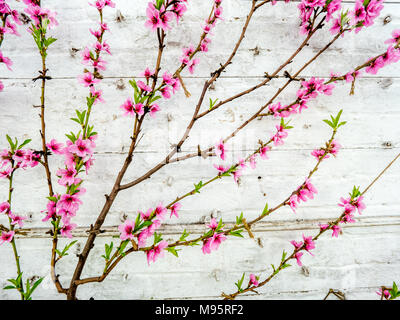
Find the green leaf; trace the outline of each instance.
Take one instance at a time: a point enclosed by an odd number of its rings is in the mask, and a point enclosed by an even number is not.
[[[240,213],[242,214],[238,217],[237,215],[236,220],[236,225],[238,225],[242,224],[243,218],[243,212]]]
[[[186,230],[185,228],[179,240],[180,241],[186,241],[186,238],[190,235]]]
[[[262,216],[266,215],[269,211],[268,203],[267,202],[263,210],[262,215]]]
[[[283,251],[281,261],[283,262],[285,259],[287,255],[287,251],[286,253],[284,249]]]
[[[120,254],[122,256],[126,255],[123,252],[127,245],[128,245],[129,241],[128,240],[124,240],[126,241],[121,242],[120,246],[118,250],[118,254]]]
[[[239,230],[230,231],[229,234],[230,235],[238,237],[240,237],[244,238],[242,234],[241,234],[243,231],[243,229],[237,229]]]
[[[154,245],[156,245],[158,243],[162,241],[162,235],[157,233],[156,231],[154,234]]]
[[[10,145],[11,151],[14,152],[16,147],[16,144],[15,146],[11,138],[7,133],[6,136],[6,137]]]
[[[237,287],[239,292],[242,292],[243,291],[242,286],[244,280],[245,274],[244,272],[240,280],[236,283],[235,284]]]
[[[203,183],[201,180],[198,184],[194,184],[195,188],[195,192],[198,193],[200,193],[200,189],[203,187]]]
[[[20,145],[19,145],[17,149],[21,149],[22,147],[26,145],[32,141],[31,139],[27,139]]]
[[[180,251],[180,249],[175,249],[175,247],[167,247],[166,250],[171,253],[178,258],[179,257],[178,255],[178,251]]]

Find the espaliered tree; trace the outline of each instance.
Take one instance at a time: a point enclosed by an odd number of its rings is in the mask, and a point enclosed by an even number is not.
[[[52,245],[50,258],[51,278],[58,292],[71,300],[77,299],[77,288],[88,283],[103,282],[123,259],[132,254],[143,254],[149,264],[154,263],[167,252],[179,257],[184,246],[201,246],[200,254],[211,254],[232,237],[254,237],[253,226],[286,206],[295,211],[304,202],[312,200],[317,193],[314,174],[327,161],[332,161],[340,151],[341,126],[348,125],[344,118],[347,111],[338,106],[337,114],[325,116],[326,129],[331,131],[311,153],[316,162],[298,187],[282,199],[268,199],[276,204],[261,203],[259,216],[251,220],[239,212],[234,223],[224,223],[223,219],[211,219],[200,236],[193,236],[185,230],[179,238],[167,242],[159,230],[165,219],[179,219],[182,205],[190,208],[190,199],[212,184],[218,184],[221,180],[230,179],[236,184],[248,170],[255,169],[259,161],[267,161],[270,151],[283,145],[292,128],[291,120],[308,110],[311,102],[322,96],[330,96],[338,85],[348,82],[351,95],[356,93],[357,80],[362,73],[376,74],[380,69],[400,61],[400,30],[394,30],[385,42],[388,46],[383,52],[344,72],[334,73],[327,79],[314,76],[305,79],[302,74],[310,65],[319,63],[319,59],[335,42],[351,33],[357,33],[373,25],[383,7],[383,0],[367,0],[345,5],[341,0],[301,0],[298,4],[287,0],[282,5],[298,7],[301,44],[274,70],[264,70],[265,77],[255,85],[242,88],[232,96],[215,99],[208,93],[224,72],[228,73],[238,51],[248,33],[249,25],[260,10],[273,10],[276,0],[249,0],[248,13],[240,32],[232,42],[232,49],[204,82],[195,104],[189,107],[193,112],[182,135],[159,163],[155,163],[147,172],[139,172],[136,180],[126,181],[126,174],[132,165],[137,148],[143,137],[143,130],[168,104],[168,100],[181,89],[187,97],[192,96],[181,75],[195,73],[203,55],[212,50],[213,31],[217,24],[226,23],[223,19],[223,0],[209,0],[210,10],[198,32],[200,36],[195,42],[182,48],[182,55],[177,57],[175,67],[171,70],[163,57],[169,34],[181,21],[188,7],[197,5],[186,0],[153,0],[148,3],[144,28],[148,28],[157,45],[156,61],[150,66],[143,65],[141,76],[130,80],[131,96],[122,98],[126,102],[116,106],[130,124],[129,148],[109,192],[105,195],[104,204],[92,224],[69,281],[61,283],[56,267],[77,241],[73,240],[62,248],[58,246],[60,237],[74,238],[75,216],[79,214],[85,192],[85,179],[95,162],[94,156],[98,134],[95,128],[100,125],[92,120],[91,115],[96,111],[96,104],[104,103],[101,82],[112,52],[107,40],[111,35],[103,11],[113,10],[118,2],[109,0],[92,0],[89,4],[98,14],[98,20],[89,31],[93,41],[82,50],[82,62],[85,67],[77,81],[87,89],[86,97],[82,97],[85,107],[70,115],[76,129],[65,134],[66,140],[61,142],[47,135],[46,128],[46,86],[56,65],[49,66],[47,59],[57,35],[57,15],[38,0],[23,0],[23,13],[11,8],[12,1],[0,0],[0,47],[7,35],[18,35],[17,26],[25,22],[36,46],[42,63],[41,68],[33,80],[40,83],[40,105],[35,106],[40,112],[40,148],[29,149],[30,138],[21,142],[5,134],[8,146],[0,152],[0,178],[8,184],[8,197],[0,202],[1,242],[12,246],[17,274],[4,289],[17,290],[22,300],[29,300],[44,278],[34,281],[24,278],[18,251],[18,238],[29,236],[29,230],[24,228],[25,217],[14,212],[12,195],[19,190],[12,179],[18,174],[29,175],[29,170],[18,170],[39,166],[43,168],[43,183],[48,186],[48,196],[43,201],[43,223],[49,226]],[[113,231],[119,234],[118,241],[113,240],[105,245],[105,251],[98,261],[104,264],[103,273],[84,278],[83,272],[98,235],[106,233],[103,227],[110,210],[122,191],[135,188],[172,164],[197,157],[201,159],[218,159],[214,164],[215,174],[203,181],[194,181],[192,188],[172,199],[154,199],[158,205],[128,218]],[[354,187],[347,198],[340,198],[341,212],[337,219],[320,225],[315,235],[305,236],[299,241],[292,240],[293,252],[283,251],[281,261],[264,275],[244,274],[236,283],[236,291],[220,294],[223,299],[233,299],[245,293],[256,292],[295,261],[301,267],[301,256],[312,251],[323,234],[331,232],[332,237],[338,237],[342,226],[354,222],[354,212],[361,213],[365,206],[363,197],[400,156],[398,154],[366,188]],[[195,126],[208,125],[202,120],[213,115],[218,118],[218,111],[241,97],[248,96],[277,79],[283,80],[282,85],[275,90],[256,111],[229,134],[212,141],[203,149],[199,144],[196,152],[182,152],[183,148]],[[231,141],[257,119],[274,118],[276,122],[271,135],[254,137],[257,147],[239,159],[229,159],[226,152]],[[329,29],[331,37],[319,45],[320,49],[304,60],[291,74],[286,69],[304,51],[308,50],[310,42],[322,29]],[[382,299],[395,299],[399,295],[395,282],[392,288],[382,287],[379,294]],[[287,104],[279,100],[282,93],[290,90],[295,83],[295,99]],[[52,171],[49,160],[59,156],[64,162],[57,170]],[[12,63],[0,50],[0,63],[11,69]],[[7,88],[0,82],[1,99],[7,102]],[[337,294],[331,289],[328,294]]]

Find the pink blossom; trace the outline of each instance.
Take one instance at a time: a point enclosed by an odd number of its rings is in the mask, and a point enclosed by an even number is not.
[[[0,178],[9,178],[14,169],[10,166],[6,167],[5,169],[1,169],[0,172]]]
[[[174,204],[170,207],[171,212],[170,216],[171,218],[174,214],[177,218],[179,218],[178,211],[179,210],[181,209],[182,205],[178,202]]]
[[[255,154],[253,155],[249,158],[250,167],[253,169],[257,168],[256,167],[256,162],[255,158],[256,160],[256,156]]]
[[[97,83],[101,81],[100,80],[96,78],[94,78],[94,75],[90,72],[85,72],[84,74],[79,76],[78,78],[79,82],[85,86],[86,87],[88,87]]]
[[[147,85],[142,81],[137,81],[137,85],[141,90],[146,92],[150,92],[152,91],[151,87]]]
[[[80,204],[82,204],[82,202],[79,198],[77,194],[72,195],[68,194],[63,194],[60,199],[57,203],[57,208],[64,209],[69,211],[76,212],[78,209]]]
[[[156,72],[152,71],[147,67],[145,71],[139,75],[142,76],[142,77],[144,76],[148,81],[155,73]]]
[[[9,211],[10,207],[10,206],[9,202],[2,202],[4,203],[0,203],[0,213],[4,213],[3,212],[7,213]]]
[[[251,285],[258,286],[259,284],[259,283],[256,276],[254,274],[250,274],[250,279],[249,284]]]
[[[130,220],[126,220],[123,224],[118,227],[119,230],[121,234],[120,237],[121,240],[128,240],[126,239],[133,240],[134,238],[133,231],[135,227],[135,222]]]
[[[230,168],[229,166],[218,165],[214,164],[213,166],[217,169],[219,173],[223,173],[227,172]]]
[[[215,146],[215,152],[217,157],[219,157],[223,160],[225,160],[225,148],[223,140],[221,139]]]
[[[385,41],[386,44],[397,44],[399,42],[400,38],[400,29],[397,29],[392,31],[392,38]]]
[[[207,225],[205,225],[209,228],[213,230],[214,230],[218,227],[218,223],[216,219],[214,218],[212,218],[210,222],[211,223]]]
[[[47,148],[52,152],[55,154],[63,154],[63,145],[62,143],[58,143],[55,139],[53,139],[48,143],[46,144]]]
[[[306,251],[310,253],[312,256],[313,254],[309,251],[315,248],[315,244],[312,238],[312,236],[306,237],[305,237],[303,233],[304,246]]]
[[[70,186],[76,183],[76,179],[75,177],[77,174],[77,170],[76,172],[75,166],[67,166],[66,169],[59,169],[56,174],[61,178],[58,181],[59,184],[65,186]]]
[[[225,235],[222,233],[214,233],[212,242],[210,246],[211,249],[214,250],[218,250],[219,247],[221,243],[227,239]]]
[[[11,68],[12,63],[11,59],[7,58],[8,57],[3,56],[2,52],[0,50],[0,63],[4,63],[9,70],[13,70]]]
[[[332,228],[333,234],[332,232],[332,237],[338,237],[339,233],[341,230],[341,228],[337,225],[333,225]]]
[[[154,5],[151,3],[149,3],[148,7],[146,10],[146,14],[148,19],[145,23],[145,26],[149,28],[153,31],[154,31],[159,27],[161,26],[161,21],[159,11],[155,9]]]
[[[260,153],[260,157],[263,159],[268,159],[267,151],[269,151],[272,149],[268,146],[263,146],[265,147],[260,148],[259,153]]]
[[[10,243],[12,241],[15,234],[15,232],[13,231],[5,232],[4,230],[1,234],[0,239],[0,245],[6,242]]]
[[[160,111],[160,108],[158,104],[154,104],[149,107],[150,116],[153,118],[155,118],[157,112]]]
[[[77,155],[79,157],[83,158],[87,156],[87,155],[91,155],[93,152],[90,142],[87,140],[83,140],[80,138],[79,138],[75,141],[76,142],[68,147],[68,151],[72,153]]]
[[[64,222],[64,226],[60,229],[61,235],[68,238],[72,238],[72,236],[71,231],[75,229],[77,225],[75,224],[71,224],[68,222]]]
[[[28,218],[26,217],[15,215],[14,214],[10,212],[8,215],[11,220],[11,225],[15,225],[17,224],[22,228],[24,224],[23,220],[25,220]]]
[[[196,58],[196,59],[191,60],[188,65],[188,69],[191,74],[195,73],[194,72],[194,69],[197,64],[199,64],[199,62],[200,60]]]
[[[300,260],[303,254],[302,252],[297,252],[294,254],[294,258],[297,260],[297,264],[300,266],[302,266],[301,260]]]
[[[152,249],[148,251],[147,252],[147,260],[149,265],[151,261],[154,262],[160,257],[163,257],[164,253],[164,249],[168,247],[168,242],[163,240],[156,246]]]

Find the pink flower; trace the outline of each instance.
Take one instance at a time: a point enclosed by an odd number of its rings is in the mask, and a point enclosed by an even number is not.
[[[131,98],[128,98],[124,103],[124,104],[119,107],[124,111],[124,116],[134,116],[135,114],[135,110],[133,106],[133,102]]]
[[[215,146],[215,152],[217,156],[218,157],[219,157],[223,160],[225,160],[225,148],[222,138]]]
[[[397,29],[392,31],[392,38],[385,41],[386,44],[397,44],[399,42],[400,38],[400,29]]]
[[[85,86],[86,87],[93,85],[99,82],[100,82],[100,80],[93,77],[95,76],[90,72],[85,72],[84,74],[79,76],[78,78],[79,82]]]
[[[146,14],[148,18],[149,19],[145,22],[145,26],[149,28],[153,31],[154,31],[159,27],[161,26],[161,21],[159,11],[155,9],[154,5],[150,2],[147,9],[146,10]]]
[[[229,166],[225,167],[223,165],[219,165],[213,164],[213,166],[217,169],[219,173],[223,173],[227,172],[230,168]]]
[[[321,224],[319,225],[320,227],[320,231],[321,231],[325,230],[329,228],[329,224]]]
[[[216,219],[214,218],[212,218],[210,222],[211,223],[207,225],[207,227],[213,230],[214,230],[218,227],[218,223]]]
[[[78,210],[80,204],[82,204],[82,202],[79,198],[77,194],[72,195],[68,194],[63,194],[60,199],[57,203],[57,208],[62,209],[64,209],[68,211],[75,212]]]
[[[142,219],[145,220],[149,220],[149,219],[151,216],[153,212],[153,210],[154,209],[150,208],[146,211],[146,213],[141,212],[143,211],[139,211],[139,213]]]
[[[75,176],[77,175],[77,170],[76,172],[75,166],[67,166],[66,169],[59,169],[56,174],[61,178],[58,181],[59,184],[63,186],[70,186],[74,184],[75,184],[76,180]]]
[[[0,171],[0,178],[9,178],[14,169],[10,166],[6,167],[8,168],[2,169]]]
[[[354,205],[357,209],[359,214],[363,213],[362,212],[366,207],[366,206],[363,202],[364,197],[362,196],[359,197],[355,200]]]
[[[55,139],[53,139],[48,143],[46,144],[47,148],[55,154],[63,154],[63,145],[62,143],[58,143]]]
[[[0,239],[0,245],[4,243],[5,242],[11,243],[10,242],[12,241],[15,234],[15,233],[16,232],[12,231],[7,232],[3,231],[1,234]]]
[[[174,214],[177,218],[179,218],[178,214],[178,210],[180,210],[182,206],[178,201],[177,203],[173,204],[170,208],[171,212],[170,216],[171,218]]]
[[[237,170],[233,172],[234,180],[237,184],[239,179],[242,175],[242,171],[241,169],[237,169]]]
[[[252,155],[249,159],[250,167],[253,169],[257,168],[256,167],[256,159],[255,161],[256,157],[256,154]]]
[[[259,153],[260,153],[260,157],[263,159],[268,159],[267,151],[269,151],[272,149],[268,146],[263,146],[265,147],[260,148]]]
[[[167,213],[167,209],[160,203],[156,208],[154,212],[155,212],[156,216],[160,219],[164,219],[165,214]]]
[[[102,97],[102,92],[103,94],[102,90],[96,90],[93,85],[91,88],[90,86],[90,90],[91,96],[95,98],[94,103],[95,104],[99,102],[103,103],[105,102],[103,98]]]
[[[313,236],[305,237],[303,233],[303,238],[304,242],[305,250],[311,254],[312,256],[313,254],[309,251],[315,248],[315,244],[312,238],[312,237]]]
[[[341,230],[341,228],[339,226],[335,225],[333,225],[332,228],[333,234],[332,232],[332,237],[338,237],[339,233]]]
[[[258,286],[259,284],[259,283],[256,276],[254,274],[250,274],[250,279],[249,284],[251,285]]]
[[[156,246],[152,249],[147,252],[147,260],[149,265],[151,261],[154,262],[160,257],[163,257],[164,253],[164,249],[168,247],[168,242],[163,240]]]
[[[151,77],[156,73],[153,71],[152,71],[147,67],[145,71],[139,75],[142,76],[144,76],[148,81],[150,78]]]
[[[294,258],[297,260],[297,264],[300,266],[302,266],[301,260],[300,260],[303,254],[302,252],[297,252],[294,254]]]
[[[128,220],[126,220],[123,224],[118,227],[119,230],[121,234],[120,237],[121,240],[128,240],[126,239],[133,240],[134,238],[133,231],[135,227],[135,225],[134,221]]]
[[[213,239],[211,244],[210,247],[213,250],[218,250],[219,247],[221,243],[227,239],[225,235],[222,233],[215,233],[212,239]]]
[[[211,249],[211,244],[213,240],[212,238],[208,238],[204,240],[203,239],[203,243],[202,250],[203,254],[210,254],[212,250]]]
[[[69,146],[68,149],[69,152],[75,154],[79,157],[83,158],[87,156],[85,155],[91,155],[93,152],[90,142],[87,140],[83,140],[80,138],[78,138],[75,142],[75,143]]]
[[[7,202],[2,202],[4,203],[0,203],[0,213],[6,212],[4,213],[7,213],[8,212],[10,208],[10,204]]]
[[[354,11],[350,11],[349,15],[350,17],[350,21],[352,25],[356,25],[359,22],[361,22],[365,20],[367,14],[364,7],[363,2],[362,0],[357,0],[355,4],[355,6]]]
[[[287,137],[288,135],[287,131],[280,125],[276,125],[277,133],[274,135],[273,135],[271,139],[273,140],[275,146],[281,145],[284,143],[283,140],[283,139]]]
[[[157,112],[160,111],[160,108],[158,104],[154,104],[150,106],[149,109],[150,116],[153,118],[155,118]]]
[[[188,65],[188,69],[191,74],[195,73],[194,72],[194,69],[197,64],[199,64],[200,60],[196,58],[196,59],[191,60]]]
[[[11,220],[11,225],[15,225],[18,224],[22,229],[24,222],[22,221],[27,219],[27,217],[26,217],[15,215],[10,212],[8,215]]]
[[[63,222],[65,223],[63,227],[60,229],[61,235],[68,238],[72,238],[72,236],[71,231],[75,229],[77,225],[75,224],[71,224],[68,222]]]
[[[296,251],[300,249],[303,245],[303,242],[302,241],[298,242],[297,242],[294,240],[293,239],[290,243],[294,246]]]
[[[0,63],[4,63],[9,70],[13,70],[11,68],[12,63],[11,59],[7,58],[8,57],[3,56],[2,52],[0,50]]]
[[[147,85],[142,81],[137,81],[137,85],[141,90],[146,92],[150,92],[152,91],[151,87]]]

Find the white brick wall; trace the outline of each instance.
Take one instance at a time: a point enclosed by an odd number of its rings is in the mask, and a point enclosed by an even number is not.
[[[204,223],[212,214],[230,223],[242,210],[248,220],[259,215],[266,201],[273,205],[279,203],[301,183],[314,163],[309,153],[329,138],[329,129],[321,120],[343,108],[343,118],[349,122],[337,135],[344,148],[337,158],[327,160],[312,180],[320,192],[315,200],[302,205],[295,216],[287,207],[274,214],[255,228],[256,237],[261,239],[261,247],[251,239],[228,239],[217,252],[204,257],[199,247],[182,249],[179,260],[170,254],[148,268],[144,254],[129,255],[102,284],[80,286],[78,298],[112,299],[187,298],[217,298],[222,291],[231,292],[242,272],[262,273],[270,264],[279,261],[282,249],[290,249],[289,240],[301,238],[302,233],[313,234],[319,222],[338,216],[337,200],[348,193],[354,184],[365,186],[400,149],[399,105],[400,63],[383,69],[377,76],[365,76],[358,82],[355,96],[348,96],[349,85],[339,84],[333,95],[313,102],[311,108],[292,120],[294,126],[285,145],[271,152],[270,160],[260,162],[256,171],[247,171],[239,187],[229,178],[209,186],[199,195],[182,201],[183,208],[180,220],[172,220],[165,229],[165,238],[176,239],[184,229],[203,233]],[[341,289],[351,298],[375,299],[376,288],[399,280],[400,167],[397,163],[366,197],[367,211],[337,239],[326,235],[318,242],[314,257],[304,256],[304,268],[293,267],[286,270],[256,295],[245,298],[322,299],[330,288]],[[113,51],[101,85],[107,103],[95,106],[92,119],[99,134],[95,165],[85,183],[88,191],[75,222],[80,225],[79,246],[84,244],[83,231],[96,217],[104,202],[104,194],[110,190],[129,143],[129,121],[121,115],[119,106],[131,93],[128,80],[155,63],[156,36],[144,28],[146,1],[115,0],[117,7],[125,18],[123,22],[116,22],[116,10],[106,9],[105,18],[112,31],[107,37]],[[155,120],[145,122],[143,138],[124,181],[129,182],[160,161],[185,130],[204,81],[228,56],[240,32],[250,5],[250,1],[224,0],[224,21],[217,26],[209,54],[201,56],[201,62],[194,76],[183,77],[192,97],[187,99],[182,91],[169,101],[161,103],[162,110]],[[52,33],[59,40],[49,49],[48,64],[53,79],[47,83],[47,137],[63,140],[64,134],[76,127],[70,119],[76,107],[83,107],[86,90],[78,84],[76,78],[82,71],[79,54],[71,55],[71,48],[81,49],[92,41],[88,29],[97,23],[96,11],[83,0],[43,1],[44,6],[57,10],[60,24]],[[234,62],[217,82],[209,97],[223,99],[260,81],[265,72],[271,72],[291,55],[303,39],[299,36],[297,3],[285,4],[279,3],[275,6],[267,5],[257,12]],[[7,38],[1,50],[14,61],[13,73],[2,68],[0,78],[7,88],[0,95],[0,134],[33,139],[31,147],[40,148],[38,110],[31,107],[39,101],[40,85],[31,81],[41,67],[40,58],[29,35],[21,30],[22,38]],[[31,217],[26,225],[35,229],[31,238],[17,240],[25,276],[46,276],[44,283],[36,292],[36,299],[62,299],[48,279],[51,242],[44,234],[48,226],[41,222],[45,205],[46,188],[43,169],[38,167],[17,177],[15,183],[14,211]],[[167,203],[192,188],[194,183],[214,176],[213,161],[195,158],[181,163],[171,164],[140,185],[121,193],[106,220],[106,227],[119,225],[124,214],[132,218],[137,210],[143,210],[162,202]],[[374,26],[356,35],[348,35],[334,44],[330,50],[304,72],[303,76],[327,77],[331,71],[344,72],[383,51],[392,30],[400,27],[400,2],[389,0]],[[250,95],[243,97],[196,123],[182,151],[194,151],[199,142],[204,148],[225,136],[269,99],[281,82],[275,81]],[[201,21],[208,13],[210,1],[192,0],[180,26],[168,35],[163,67],[171,71],[177,68],[182,47],[198,41]],[[269,136],[276,121],[264,119],[253,123],[227,146],[232,160],[255,149],[258,140]],[[315,36],[308,48],[286,69],[291,73],[332,38],[326,30]],[[87,276],[99,275],[103,266],[101,256],[106,238],[99,236],[83,274]],[[10,245],[0,247],[0,287],[15,271]],[[57,269],[63,283],[68,283],[77,259],[72,253],[58,264]],[[278,100],[287,103],[295,96],[296,84]],[[0,202],[5,200],[7,184],[0,181]],[[15,292],[0,291],[0,299],[16,298]],[[60,163],[60,159],[50,159],[54,171]],[[383,20],[388,15],[392,21],[384,25]],[[123,89],[116,88],[119,83],[125,84]],[[4,138],[0,146],[6,147]]]

